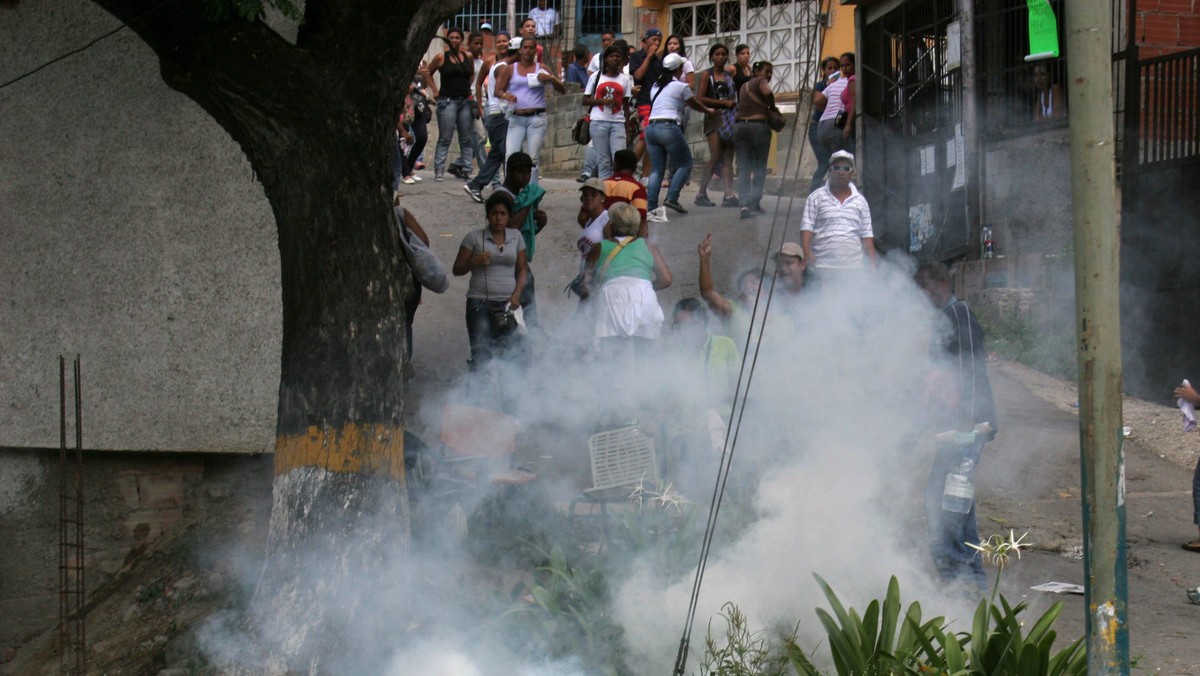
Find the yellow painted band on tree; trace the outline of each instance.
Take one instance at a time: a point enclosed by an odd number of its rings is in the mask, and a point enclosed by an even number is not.
[[[404,429],[398,425],[363,425],[349,423],[339,429],[311,426],[302,434],[277,436],[275,447],[274,471],[276,477],[302,467],[319,467],[335,473],[381,475],[397,481],[404,478]]]

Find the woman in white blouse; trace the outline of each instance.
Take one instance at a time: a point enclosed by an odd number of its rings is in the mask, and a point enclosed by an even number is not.
[[[691,173],[692,165],[692,155],[680,123],[685,105],[705,114],[710,114],[714,111],[698,102],[686,82],[680,81],[686,58],[672,52],[664,57],[662,74],[651,88],[651,110],[645,132],[646,144],[652,167],[650,176],[647,182],[648,210],[652,211],[658,208],[663,178],[669,161],[674,168],[663,206],[682,214],[688,213],[679,202],[679,196]]]

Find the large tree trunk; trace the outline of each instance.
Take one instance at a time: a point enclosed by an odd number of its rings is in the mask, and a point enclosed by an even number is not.
[[[263,185],[277,221],[281,259],[283,338],[272,511],[267,562],[255,598],[255,631],[274,670],[328,672],[339,656],[355,650],[350,622],[358,598],[350,591],[407,541],[408,519],[403,459],[401,368],[405,344],[403,302],[413,282],[398,251],[396,224],[389,204],[393,114],[436,26],[461,6],[461,0],[308,0],[296,45],[289,44],[259,21],[209,21],[204,14],[214,0],[94,0],[131,27],[158,55],[164,82],[197,102],[241,145]]]

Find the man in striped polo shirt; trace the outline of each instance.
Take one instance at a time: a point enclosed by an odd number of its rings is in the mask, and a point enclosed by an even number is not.
[[[855,168],[853,154],[843,150],[831,154],[830,168],[826,184],[810,194],[806,201],[801,220],[801,238],[803,253],[817,280],[835,278],[843,271],[861,270],[868,258],[873,268],[877,264],[870,210],[866,199],[851,182]]]

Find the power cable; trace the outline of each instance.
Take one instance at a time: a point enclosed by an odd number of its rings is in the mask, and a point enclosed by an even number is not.
[[[766,250],[759,270],[760,284],[751,313],[750,333],[747,337],[747,348],[743,353],[719,465],[718,475],[715,483],[699,559],[693,584],[685,627],[681,638],[672,676],[683,676],[688,656],[699,596],[721,506],[728,483],[730,470],[746,408],[749,390],[757,363],[775,289],[774,282],[767,293],[751,358],[749,346],[756,322],[768,263],[776,249],[775,236],[778,227],[782,198],[775,205]],[[781,173],[781,193],[786,187],[787,171],[796,142],[796,132],[802,127],[798,122],[793,127],[790,142]],[[810,69],[819,67],[823,35],[817,22],[810,45],[814,48]],[[795,199],[794,189],[789,197],[779,241],[781,246],[785,240]],[[811,113],[806,116],[803,126],[805,133],[801,140],[802,146],[797,156],[796,169],[798,173],[804,154],[803,144],[807,139],[807,132],[812,118]],[[811,82],[813,78],[813,70],[806,70],[805,77]],[[820,4],[817,8],[819,17]]]
[[[176,0],[163,0],[128,22],[121,22],[119,26],[99,36],[82,46],[64,53],[14,78],[0,84],[0,90],[8,87],[56,63],[90,48],[135,23],[169,3]]]

